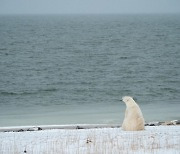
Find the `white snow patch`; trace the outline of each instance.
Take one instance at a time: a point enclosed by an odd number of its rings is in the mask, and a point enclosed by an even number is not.
[[[148,154],[155,153],[160,153],[164,154],[168,153],[176,154],[180,154],[180,126],[147,126],[144,131],[132,131],[134,132],[120,130],[122,128],[110,128],[88,129],[57,129],[37,131],[27,132],[29,131],[21,132],[0,132],[0,154],[10,154],[14,153],[21,154],[25,153],[30,154],[77,154],[75,153],[82,154],[88,153],[91,154],[100,154],[129,153],[144,153]]]

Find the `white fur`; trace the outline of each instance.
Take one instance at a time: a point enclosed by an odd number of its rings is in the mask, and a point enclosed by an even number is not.
[[[140,108],[139,108],[138,104],[134,101],[132,97],[128,96],[124,96],[122,99],[123,103],[124,101],[126,105],[125,117],[122,125],[122,129],[126,131],[135,131],[144,130],[144,120],[143,115]]]

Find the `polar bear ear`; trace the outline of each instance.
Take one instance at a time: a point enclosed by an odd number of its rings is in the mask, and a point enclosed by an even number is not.
[[[136,97],[132,97],[135,102],[137,102],[137,98]]]

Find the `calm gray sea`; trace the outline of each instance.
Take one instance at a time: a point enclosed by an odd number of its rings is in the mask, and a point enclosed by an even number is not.
[[[170,15],[66,15],[8,16],[0,16],[0,126],[28,125],[49,124],[101,123],[122,123],[124,116],[125,104],[120,101],[121,97],[125,95],[134,96],[142,109],[146,121],[160,121],[180,119],[180,15]]]

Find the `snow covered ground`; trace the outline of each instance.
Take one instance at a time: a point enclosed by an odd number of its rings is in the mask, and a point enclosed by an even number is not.
[[[133,131],[135,132],[122,131],[121,128],[105,128],[83,129],[50,129],[38,131],[11,132],[0,132],[0,154],[21,154],[25,153],[30,154],[119,154],[144,153],[148,154],[154,153],[171,154],[180,154],[180,125],[176,126],[146,126],[146,131]]]

